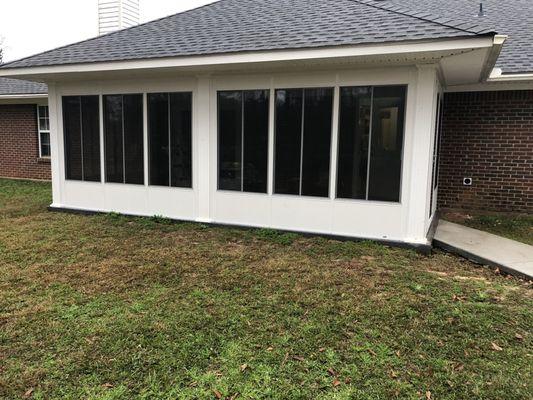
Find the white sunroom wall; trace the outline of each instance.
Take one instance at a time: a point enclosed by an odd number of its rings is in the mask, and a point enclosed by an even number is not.
[[[430,178],[428,188],[428,216],[426,227],[429,230],[434,218],[436,218],[436,212],[438,208],[438,176],[434,176],[434,173],[438,173],[439,150],[438,146],[440,141],[442,141],[442,122],[444,102],[444,92],[443,87],[439,79],[436,79],[437,90],[434,96],[434,103],[433,107],[434,111],[432,135],[431,140],[431,152],[437,155],[435,166],[436,170],[434,170],[433,158],[431,161],[429,168]]]
[[[432,109],[422,105],[435,94],[437,86],[428,82],[435,82],[436,68],[398,67],[368,70],[332,70],[320,72],[206,75],[170,78],[57,83],[50,85],[50,110],[53,128],[53,207],[93,211],[116,212],[145,216],[160,215],[176,219],[273,228],[307,232],[425,244],[426,240],[426,206],[428,193],[424,190],[430,177],[426,167],[430,154]],[[335,199],[339,86],[399,85],[407,85],[407,95],[400,203]],[[68,95],[98,95],[144,93],[144,186],[105,183],[103,137],[102,101],[100,107],[101,182],[67,181],[65,177],[61,97]],[[276,88],[302,88],[307,87],[335,87],[333,119],[329,198],[318,198],[273,194],[274,92]],[[270,89],[268,194],[260,194],[217,191],[217,90],[244,90],[248,89]],[[148,186],[148,138],[146,92],[192,91],[193,95],[193,189]]]

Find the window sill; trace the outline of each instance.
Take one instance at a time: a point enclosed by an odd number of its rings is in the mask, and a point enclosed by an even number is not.
[[[37,160],[38,163],[49,164],[51,163],[51,158],[49,157],[38,157]]]

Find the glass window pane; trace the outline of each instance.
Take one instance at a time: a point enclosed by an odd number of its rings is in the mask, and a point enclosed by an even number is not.
[[[84,175],[83,179],[87,181],[100,181],[101,177],[100,172],[100,143],[99,112],[99,96],[81,96],[82,119],[81,123],[82,127],[83,153],[83,169]]]
[[[358,199],[366,199],[368,152],[370,125],[371,87],[346,87],[340,89],[340,114],[338,148],[337,193],[337,198]]]
[[[104,122],[105,144],[105,155],[106,177],[107,182],[124,183],[123,152],[122,121],[122,95],[108,95],[104,97]]]
[[[68,180],[82,180],[82,167],[81,134],[80,117],[81,119],[80,108],[80,98],[76,96],[69,96],[62,99],[63,123],[65,154],[65,178]]]
[[[303,147],[301,195],[308,196],[312,196],[327,197],[329,192],[329,180],[333,102],[333,89],[329,88],[319,88],[315,89],[305,89],[304,112],[304,132]]]
[[[170,93],[171,115],[170,137],[171,145],[171,186],[175,187],[192,188],[192,93]]]
[[[50,145],[42,145],[41,148],[41,157],[49,157],[51,156],[51,152]]]
[[[238,91],[232,92],[218,92],[218,106],[219,114],[218,118],[219,144],[219,171],[218,188],[222,190],[241,190],[241,180],[242,166],[241,162],[242,154],[242,92]]]
[[[302,113],[303,89],[283,89],[276,91],[275,159],[275,187],[274,192],[280,194],[299,194],[300,178],[301,145],[302,131]]]
[[[148,101],[149,135],[149,161],[150,185],[154,185],[169,186],[169,136],[168,93],[159,93],[157,94],[148,94]]]
[[[40,133],[41,153],[40,156],[43,157],[49,157],[50,155],[50,134],[48,133],[43,133]]]
[[[390,201],[398,202],[400,198],[400,187],[402,156],[406,86],[390,86],[388,87],[374,87],[370,167],[369,176],[369,200]]]
[[[45,118],[39,118],[39,130],[44,131],[49,131],[49,119]]]
[[[244,91],[244,116],[243,183],[243,191],[248,192],[267,193],[268,148],[269,105],[269,94],[267,90]]]
[[[123,98],[124,153],[125,183],[130,184],[143,184],[144,182],[143,124],[143,96],[140,94],[124,95]]]
[[[50,131],[49,122],[48,106],[38,106],[39,127],[39,130]]]
[[[49,116],[49,111],[48,106],[39,106],[39,117],[42,118],[48,118]]]
[[[50,134],[47,132],[43,132],[40,134],[41,138],[41,145],[50,145]]]

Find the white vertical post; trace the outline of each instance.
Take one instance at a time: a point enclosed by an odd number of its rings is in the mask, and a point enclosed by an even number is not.
[[[338,83],[338,73],[334,90],[333,110],[332,117],[332,131],[331,142],[330,165],[330,179],[329,196],[331,200],[335,199],[336,195],[337,167],[338,144],[339,116],[340,93],[340,89]]]
[[[144,184],[146,188],[149,184],[149,165],[148,142],[148,110],[147,97],[147,93],[143,93],[143,152],[144,174]],[[169,178],[170,180],[170,175]]]
[[[63,144],[63,129],[61,119],[62,114],[59,101],[61,100],[58,94],[54,83],[48,83],[48,101],[50,121],[50,136],[51,154],[52,194],[53,198],[52,203],[52,207],[62,207],[62,199],[61,195],[62,183],[64,176],[61,166],[63,163],[59,161],[64,159]]]
[[[99,130],[100,152],[100,163],[101,179],[101,183],[104,184],[106,180],[105,171],[105,148],[104,125],[104,109],[103,102],[104,100],[103,95],[99,95]]]
[[[267,183],[268,181],[267,191],[268,195],[272,195],[274,190],[274,152],[275,130],[275,95],[274,78],[270,78],[269,113],[268,150],[268,176]]]
[[[211,77],[203,75],[198,77],[197,90],[197,95],[195,101],[195,111],[196,128],[194,135],[196,136],[195,163],[197,189],[197,220],[203,222],[211,222],[210,200],[211,194],[211,145],[211,98],[210,94],[211,90]]]
[[[406,237],[409,241],[421,243],[425,241],[426,235],[426,223],[429,217],[428,200],[429,193],[428,184],[431,180],[432,148],[432,140],[434,125],[435,94],[438,89],[437,84],[437,65],[418,65],[416,92],[410,94],[416,96],[416,104],[412,137],[410,141],[411,150],[410,181],[408,200],[408,212]]]

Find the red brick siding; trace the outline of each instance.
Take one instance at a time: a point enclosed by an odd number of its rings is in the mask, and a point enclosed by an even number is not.
[[[0,177],[22,178],[47,180],[51,179],[51,166],[49,160],[40,160],[39,156],[37,122],[37,114],[36,105],[32,104],[17,105],[0,105]]]
[[[483,92],[447,93],[445,97],[440,164],[439,206],[443,208],[458,208],[476,210],[533,213],[533,91],[495,91]],[[473,177],[473,185],[469,187],[463,185],[463,177]]]

